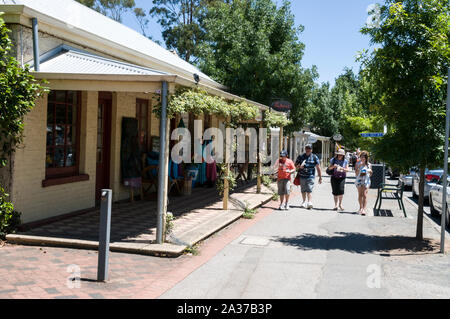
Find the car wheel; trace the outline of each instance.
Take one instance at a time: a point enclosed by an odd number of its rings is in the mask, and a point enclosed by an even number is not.
[[[432,216],[438,217],[440,215],[439,213],[434,207],[432,199],[432,198],[431,194],[429,199],[430,205],[430,211]]]

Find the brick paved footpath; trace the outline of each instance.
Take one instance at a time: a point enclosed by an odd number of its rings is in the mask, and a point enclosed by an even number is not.
[[[112,205],[110,251],[156,255],[179,256],[187,246],[191,246],[227,225],[240,218],[246,205],[252,208],[258,207],[272,198],[273,191],[263,185],[260,194],[256,194],[256,181],[251,183],[243,183],[231,192],[228,210],[224,211],[222,201],[215,188],[196,188],[190,196],[183,196],[171,197],[168,209],[175,216],[173,233],[167,238],[168,243],[162,244],[156,244],[156,202],[145,200],[131,203],[127,202],[117,203]],[[10,243],[65,247],[98,250],[99,209],[95,209],[83,214],[48,223],[31,229],[27,231],[8,235],[7,239]]]
[[[211,258],[224,247],[248,228],[272,212],[278,204],[274,202],[270,202],[260,208],[254,219],[241,219],[204,241],[199,248],[199,255],[183,255],[177,258],[163,258],[114,252],[110,253],[109,278],[107,283],[96,283],[98,252],[87,250],[50,247],[36,247],[7,244],[0,248],[0,298],[89,298],[156,298],[180,281]],[[80,288],[76,288],[77,281],[70,281],[71,273],[67,272],[69,265],[76,265],[80,267]]]

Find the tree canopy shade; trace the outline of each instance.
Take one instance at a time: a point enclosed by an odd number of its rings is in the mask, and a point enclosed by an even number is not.
[[[315,68],[306,70],[301,67],[301,61],[303,54],[304,44],[299,41],[299,35],[304,27],[295,27],[294,18],[290,10],[290,3],[284,0],[279,9],[272,0],[234,0],[232,1],[215,1],[211,2],[203,22],[205,33],[205,40],[201,42],[197,55],[199,59],[198,64],[202,71],[228,87],[232,93],[268,105],[275,99],[285,99],[291,102],[293,107],[289,115],[293,121],[290,129],[299,129],[306,123],[305,111],[317,73]]]
[[[8,35],[9,32],[0,16],[0,167],[6,166],[10,156],[14,151],[17,144],[21,142],[24,127],[23,118],[35,105],[35,101],[40,95],[44,91],[40,85],[36,83],[27,66],[23,69],[14,57],[10,56],[11,46],[11,42]]]
[[[419,166],[421,175],[417,237],[422,239],[423,197],[424,168],[431,168],[439,165],[443,159],[445,106],[447,70],[450,64],[450,48],[449,44],[450,28],[450,5],[448,0],[407,0],[401,1],[387,0],[381,8],[381,26],[372,28],[366,27],[362,29],[362,33],[371,36],[371,42],[382,46],[362,58],[365,76],[369,78],[379,98],[378,112],[389,125],[389,132],[375,146],[374,150],[378,158],[396,167],[407,169],[413,166]]]

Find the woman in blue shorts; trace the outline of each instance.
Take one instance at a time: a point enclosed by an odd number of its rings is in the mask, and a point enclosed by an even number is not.
[[[372,173],[371,165],[369,162],[369,155],[367,151],[362,151],[360,154],[360,161],[358,161],[355,167],[356,179],[355,184],[357,188],[358,192],[358,200],[360,208],[357,214],[366,215],[367,199],[368,190],[370,187]]]

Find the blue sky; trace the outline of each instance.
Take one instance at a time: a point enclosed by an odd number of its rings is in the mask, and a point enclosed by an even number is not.
[[[292,12],[295,17],[296,25],[302,24],[305,28],[304,32],[300,35],[300,39],[306,46],[302,63],[303,67],[317,66],[319,74],[319,82],[329,82],[333,85],[334,79],[342,73],[345,67],[351,67],[356,72],[360,66],[355,60],[358,51],[369,48],[369,38],[362,35],[359,31],[364,25],[368,17],[367,6],[378,2],[374,0],[292,0]],[[151,19],[147,32],[155,39],[162,41],[161,30],[155,19]],[[123,21],[127,26],[140,31],[134,17],[129,13]],[[152,0],[135,0],[138,7],[142,7],[148,12],[152,5]],[[282,2],[277,0],[278,4]]]

